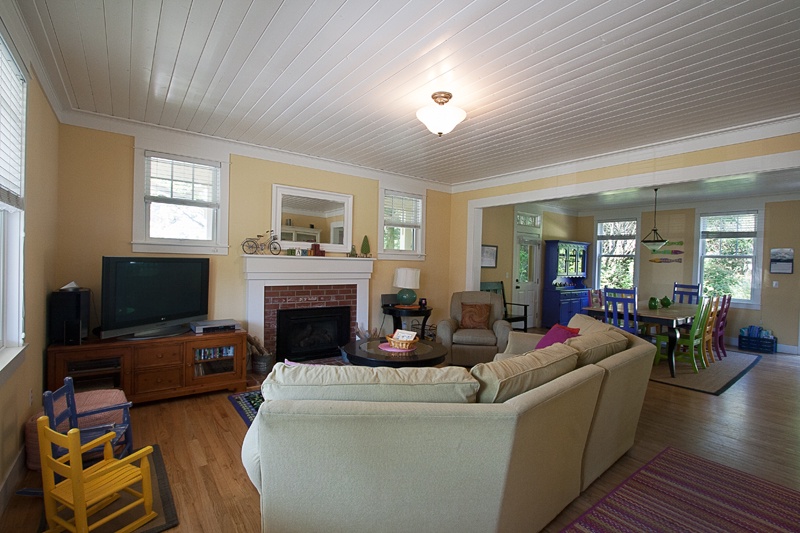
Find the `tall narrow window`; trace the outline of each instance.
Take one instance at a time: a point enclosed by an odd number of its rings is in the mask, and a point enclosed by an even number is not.
[[[0,36],[0,349],[18,348],[23,345],[24,329],[23,274],[23,238],[24,182],[26,91],[26,80],[5,40]],[[8,360],[2,356],[1,361]]]
[[[386,190],[383,195],[383,225],[381,253],[401,256],[424,255],[423,222],[424,200],[422,196]]]
[[[635,219],[598,222],[596,236],[598,245],[597,268],[598,287],[633,288],[635,276],[635,261],[637,245],[637,223]]]
[[[702,281],[704,295],[714,295],[731,294],[733,300],[744,302],[755,302],[755,271],[757,256],[757,212],[741,212],[701,216],[700,222],[700,277]]]

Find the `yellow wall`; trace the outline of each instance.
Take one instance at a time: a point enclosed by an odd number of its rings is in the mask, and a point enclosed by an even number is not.
[[[57,180],[59,135],[58,122],[36,79],[31,79],[28,88],[28,111],[26,129],[26,163],[24,281],[25,327],[27,347],[20,365],[15,370],[7,369],[0,386],[0,479],[6,480],[10,474],[24,442],[23,436],[24,424],[41,406],[44,366],[47,307],[47,297],[51,291],[59,287],[55,269],[57,262],[57,232],[59,224]]]
[[[683,254],[672,254],[652,253],[642,246],[640,259],[639,276],[640,298],[648,298],[654,296],[660,298],[665,296],[672,297],[674,283],[693,283],[695,228],[695,209],[684,209],[683,210],[659,211],[657,221],[659,233],[669,241],[662,250],[679,251]],[[646,236],[653,227],[653,211],[642,212],[641,221],[641,236]],[[651,262],[651,259],[665,261],[660,263]],[[682,242],[683,244],[668,244]]]
[[[503,281],[506,300],[511,301],[511,295],[509,291],[512,282],[514,263],[514,230],[515,222],[513,205],[488,208],[483,210],[482,244],[497,246],[497,268],[481,268],[481,281]]]

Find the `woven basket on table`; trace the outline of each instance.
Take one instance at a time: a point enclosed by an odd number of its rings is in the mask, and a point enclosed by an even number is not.
[[[420,338],[416,338],[412,340],[396,340],[391,336],[387,336],[386,338],[389,343],[391,347],[398,349],[402,349],[406,350],[415,348],[416,345]]]

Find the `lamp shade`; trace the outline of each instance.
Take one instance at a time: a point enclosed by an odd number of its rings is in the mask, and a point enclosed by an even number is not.
[[[395,271],[394,281],[393,286],[405,289],[419,289],[420,270],[413,268],[397,268]]]

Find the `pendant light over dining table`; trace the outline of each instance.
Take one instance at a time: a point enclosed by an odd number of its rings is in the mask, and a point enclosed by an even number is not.
[[[652,231],[640,242],[651,251],[655,251],[661,248],[666,244],[667,240],[660,235],[658,231],[656,219],[657,215],[657,195],[658,188],[653,189],[655,194],[654,207],[654,222]]]
[[[436,104],[430,105],[422,108],[417,111],[416,116],[432,133],[436,134],[440,137],[444,134],[451,132],[455,127],[466,118],[466,112],[462,109],[452,105],[444,106],[453,96],[450,92],[439,91],[432,94],[432,98]]]

